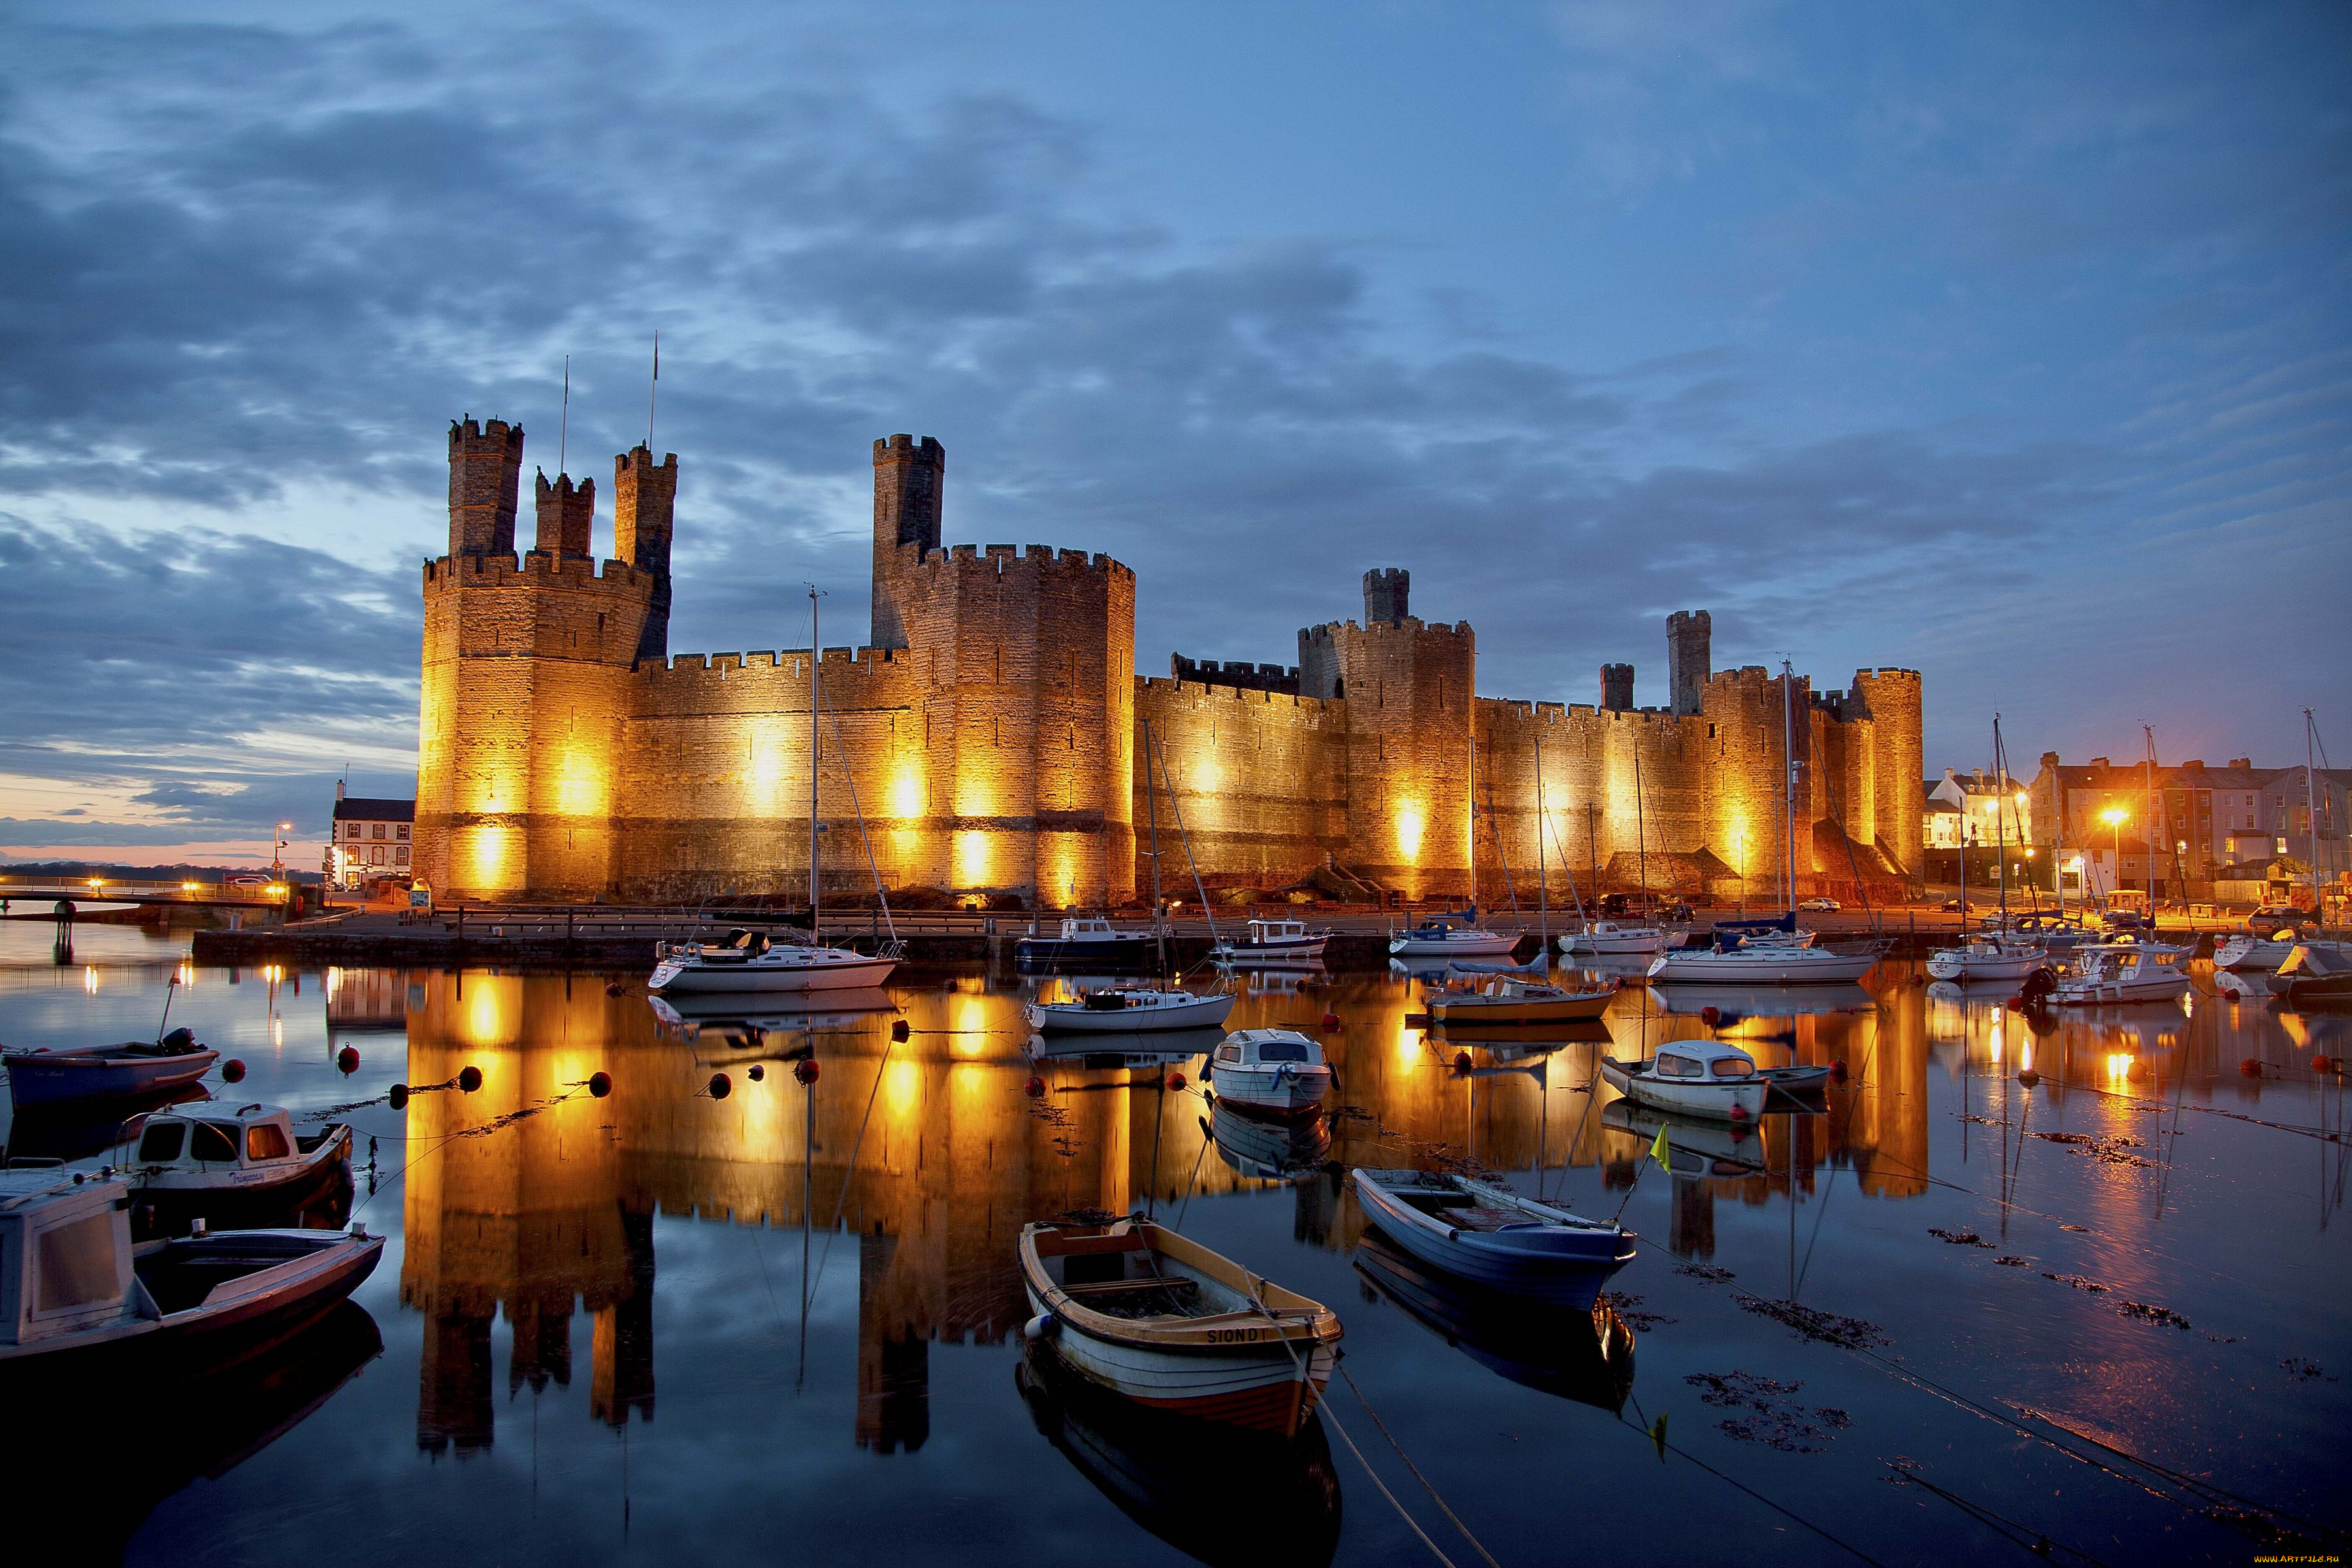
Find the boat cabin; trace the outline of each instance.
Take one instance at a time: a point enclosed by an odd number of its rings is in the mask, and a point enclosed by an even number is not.
[[[1298,920],[1253,918],[1247,922],[1250,945],[1266,945],[1277,942],[1306,941],[1308,935],[1305,921]]]
[[[0,1344],[26,1345],[57,1336],[105,1328],[125,1317],[135,1281],[127,1209],[131,1201],[127,1184],[112,1177],[63,1176],[55,1169],[0,1170]]]
[[[1706,1079],[1746,1079],[1756,1075],[1756,1065],[1748,1052],[1720,1040],[1688,1039],[1660,1044],[1651,1069],[1659,1078],[1691,1080]]]
[[[216,1106],[150,1115],[142,1130],[132,1163],[141,1167],[160,1167],[197,1173],[276,1168],[315,1150],[333,1133],[326,1130],[306,1136],[297,1132],[285,1108],[252,1103],[233,1109]]]
[[[1286,1029],[1254,1029],[1239,1031],[1225,1037],[1214,1053],[1214,1063],[1219,1068],[1291,1066],[1312,1067],[1324,1063],[1320,1044],[1309,1037]]]
[[[2276,972],[2280,978],[2287,980],[2326,980],[2333,982],[2352,981],[2352,959],[2340,950],[2330,946],[2297,943]]]
[[[2079,976],[2087,981],[2106,980],[2133,976],[2159,977],[2168,973],[2185,973],[2184,963],[2189,955],[2185,950],[2126,939],[2098,943],[2078,950],[2077,962]]]

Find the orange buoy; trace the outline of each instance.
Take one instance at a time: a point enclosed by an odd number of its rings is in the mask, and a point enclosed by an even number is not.
[[[1832,1076],[1834,1080],[1841,1083],[1847,1081],[1849,1075],[1847,1065],[1843,1058],[1836,1058],[1832,1065]]]
[[[2262,1077],[2262,1064],[2257,1058],[2248,1058],[2242,1060],[2239,1068],[2242,1075],[2249,1077]]]
[[[725,1072],[715,1072],[709,1079],[707,1087],[709,1095],[715,1100],[724,1100],[731,1091],[731,1081]]]
[[[2312,1058],[2311,1067],[2314,1073],[2333,1074],[2338,1070],[2337,1061],[2322,1054]]]
[[[609,996],[617,997],[625,994],[625,988],[622,983],[617,981],[608,982],[604,993]]]
[[[609,1096],[613,1087],[611,1076],[606,1072],[600,1070],[591,1075],[586,1083],[593,1098],[601,1099]]]
[[[1339,1016],[1334,1012],[1328,1012],[1323,1016],[1322,1027],[1327,1030],[1335,1029],[1341,1027]]]
[[[1735,1104],[1729,1109],[1728,1119],[1736,1122],[1745,1121],[1748,1114],[1744,1108]]]
[[[803,1058],[795,1063],[793,1073],[797,1082],[804,1086],[811,1086],[819,1079],[819,1067],[814,1057]]]
[[[242,1080],[246,1073],[246,1065],[239,1059],[232,1058],[222,1064],[221,1073],[224,1081],[232,1084]]]
[[[1166,1089],[1175,1091],[1182,1091],[1187,1086],[1187,1080],[1181,1072],[1174,1072],[1168,1075],[1165,1084]]]
[[[1719,1026],[1721,1019],[1721,1013],[1719,1008],[1712,1004],[1702,1007],[1700,1015],[1703,1023],[1711,1028]]]
[[[1024,1083],[1024,1093],[1030,1098],[1034,1099],[1041,1098],[1045,1092],[1045,1086],[1042,1078],[1033,1074]]]

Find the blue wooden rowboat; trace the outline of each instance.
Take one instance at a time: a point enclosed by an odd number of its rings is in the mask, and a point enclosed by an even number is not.
[[[6,1068],[14,1104],[18,1108],[75,1100],[152,1094],[199,1079],[218,1058],[218,1053],[196,1043],[189,1030],[173,1030],[158,1041],[142,1041],[53,1050],[42,1047],[0,1051],[0,1065]]]
[[[1526,1298],[1589,1310],[1610,1277],[1634,1257],[1633,1237],[1617,1225],[1593,1222],[1522,1196],[1499,1184],[1443,1173],[1358,1167],[1353,1173],[1354,1186],[1367,1216],[1409,1255],[1450,1275]]]

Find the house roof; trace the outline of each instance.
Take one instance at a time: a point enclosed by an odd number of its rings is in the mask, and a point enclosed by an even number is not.
[[[340,799],[335,803],[333,816],[336,821],[348,820],[414,822],[415,802],[412,799],[352,796]]]

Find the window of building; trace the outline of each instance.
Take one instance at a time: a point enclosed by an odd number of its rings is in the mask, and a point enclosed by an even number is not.
[[[410,839],[411,832],[410,824],[401,824],[396,826],[395,836],[398,840],[404,842]]]
[[[383,845],[370,846],[369,861],[370,865],[380,866],[385,864],[385,849]]]
[[[373,825],[372,837],[380,840],[387,837],[385,824],[380,822]]]
[[[404,845],[397,847],[396,852],[397,864],[404,865],[409,864],[409,847]]]

